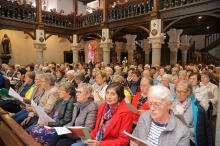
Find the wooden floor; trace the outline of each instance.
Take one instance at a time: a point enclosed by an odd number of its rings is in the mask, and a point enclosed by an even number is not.
[[[0,139],[0,146],[5,146],[5,145],[1,138]]]

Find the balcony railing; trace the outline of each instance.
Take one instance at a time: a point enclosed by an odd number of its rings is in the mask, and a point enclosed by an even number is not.
[[[74,28],[74,16],[67,16],[54,13],[45,11],[42,11],[42,22],[47,25],[50,25],[60,27],[70,28]]]
[[[28,21],[37,22],[37,12],[36,8],[30,8],[30,6],[28,5],[20,5],[5,1],[6,0],[0,0],[0,16],[4,16],[5,17],[19,19],[24,21]]]
[[[153,7],[153,0],[138,0],[129,2],[119,5],[117,5],[113,8],[109,8],[108,11],[108,19],[109,21],[113,20],[117,20],[121,19],[135,16],[148,13],[150,11],[152,11]]]
[[[76,27],[79,28],[90,26],[100,24],[102,22],[103,18],[103,10],[99,10],[94,12],[93,13],[81,16],[77,16],[77,23]]]
[[[199,2],[201,0],[159,0],[159,9],[162,9],[160,10],[165,9],[172,8],[178,6],[182,6],[187,4]]]

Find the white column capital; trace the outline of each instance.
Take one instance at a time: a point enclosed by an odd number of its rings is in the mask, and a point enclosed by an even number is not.
[[[102,43],[99,43],[101,48],[103,48],[103,51],[108,52],[110,52],[110,49],[113,45],[113,43],[106,43],[100,42]]]
[[[135,40],[137,36],[137,35],[126,34],[126,35],[122,37],[126,38],[127,42],[126,45],[135,45]]]
[[[149,40],[147,39],[143,39],[142,41],[142,45],[143,49],[145,52],[145,54],[150,54],[151,48],[150,47]]]
[[[185,46],[189,46],[189,42],[192,37],[193,36],[182,35],[181,38],[181,45]]]
[[[150,45],[151,43],[152,45],[152,49],[161,48],[161,45],[164,44],[164,36],[159,36],[161,37],[148,37]]]
[[[46,44],[44,43],[36,43],[35,41],[34,46],[35,49],[36,47],[37,51],[44,51],[45,47],[46,49]]]
[[[168,42],[168,47],[169,47],[171,52],[177,52],[180,47],[180,43],[178,42]]]
[[[182,53],[187,53],[187,52],[189,48],[189,46],[185,45],[181,45],[181,48],[180,48],[182,51]]]

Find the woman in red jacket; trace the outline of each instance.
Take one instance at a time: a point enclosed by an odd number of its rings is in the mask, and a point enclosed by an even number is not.
[[[153,86],[153,79],[148,77],[144,77],[143,79],[142,77],[140,84],[141,92],[138,92],[134,97],[132,101],[132,105],[139,110],[139,113],[133,113],[133,121],[136,122],[138,121],[139,117],[142,112],[142,111],[151,109],[149,107],[147,96],[148,91],[151,86]]]
[[[122,84],[115,82],[109,85],[106,90],[106,103],[103,104],[99,106],[97,119],[95,128],[90,132],[90,137],[91,135],[92,140],[87,140],[82,143],[76,143],[70,146],[124,146],[128,146],[129,142],[129,138],[124,134],[123,133],[124,130],[128,132],[132,132],[132,114],[130,110],[126,107],[126,103],[124,99],[125,97],[124,92],[124,88]]]

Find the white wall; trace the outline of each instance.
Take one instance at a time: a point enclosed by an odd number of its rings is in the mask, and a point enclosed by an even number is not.
[[[81,2],[78,1],[78,13],[79,15],[81,11],[85,16],[86,12],[86,5],[85,5]]]
[[[218,45],[218,46],[208,52],[212,55],[217,57],[216,58],[220,59],[220,45]]]
[[[196,35],[198,36],[193,36],[191,40],[191,45],[195,40],[195,49],[200,49],[204,48],[205,44],[205,35]]]
[[[57,11],[59,14],[60,10],[64,10],[64,13],[65,15],[70,14],[70,11],[73,11],[73,1],[71,0],[61,0],[63,1],[59,0],[57,2]]]
[[[9,63],[14,64],[23,64],[25,65],[31,63],[37,63],[37,55],[36,48],[35,50],[33,43],[35,42],[28,35],[21,31],[6,30],[2,29],[4,30],[0,30],[0,36],[4,37],[4,34],[6,34],[10,37],[12,45],[11,52],[11,56],[12,58]],[[43,57],[45,62],[49,62],[49,63],[53,61],[57,63],[65,62],[64,61],[64,56],[63,51],[69,51],[70,49],[71,43],[65,38],[62,39],[57,36],[52,36],[46,40],[46,49],[43,53]],[[2,53],[3,50],[2,45],[0,45],[0,49]]]
[[[48,6],[47,10],[50,11],[50,9],[56,8],[57,10],[57,0],[48,0],[48,4],[47,8]]]

